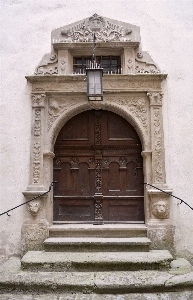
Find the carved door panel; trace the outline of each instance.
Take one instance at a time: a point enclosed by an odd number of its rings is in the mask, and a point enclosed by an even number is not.
[[[54,220],[64,222],[98,222],[144,222],[144,216],[143,173],[143,168],[141,154],[141,144],[138,135],[132,126],[123,118],[111,112],[105,111],[93,111],[95,110],[82,113],[72,118],[62,129],[57,139],[55,146],[54,173],[54,181],[57,181],[54,190]]]

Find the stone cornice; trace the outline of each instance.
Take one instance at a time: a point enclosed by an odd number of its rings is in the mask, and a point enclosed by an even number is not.
[[[108,93],[133,92],[148,92],[152,91],[159,92],[161,91],[161,82],[168,76],[165,74],[140,74],[134,75],[130,74],[126,75],[103,75],[103,89],[104,93]],[[50,75],[52,76],[47,75],[43,76],[26,76],[26,78],[29,82],[33,84],[32,93],[50,93],[48,92],[70,93],[77,94],[86,93],[86,75]]]
[[[73,43],[63,42],[58,41],[53,43],[52,44],[55,50],[75,50],[75,51],[84,49],[84,51],[87,50],[90,52],[88,53],[92,53],[93,49],[93,42],[75,42]],[[134,48],[134,49],[139,47],[139,42],[134,42],[130,41],[126,42],[121,42],[111,41],[110,43],[102,42],[97,43],[97,54],[100,55],[100,51],[101,51],[104,49],[123,49],[128,47],[129,48]]]

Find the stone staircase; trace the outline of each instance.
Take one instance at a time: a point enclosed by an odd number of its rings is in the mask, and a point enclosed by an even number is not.
[[[179,279],[179,275],[177,276],[169,271],[173,258],[167,250],[150,250],[151,241],[147,237],[147,229],[145,225],[141,224],[112,224],[108,225],[76,224],[54,225],[49,228],[49,237],[44,242],[44,251],[30,251],[25,254],[22,259],[10,267],[5,264],[5,268],[0,273],[0,291],[2,290],[3,294],[12,292],[20,294],[18,299],[25,299],[20,296],[24,294],[34,294],[32,300],[40,299],[35,295],[43,293],[42,299],[111,299],[147,299],[137,295],[138,298],[132,298],[135,293],[142,295],[149,293],[155,298],[155,293],[166,293],[169,300],[169,293],[177,292],[190,294],[193,287],[193,274],[190,269],[185,275],[180,275],[187,277]]]

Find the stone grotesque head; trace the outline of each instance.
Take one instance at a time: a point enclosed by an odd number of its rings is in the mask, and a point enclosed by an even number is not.
[[[165,219],[169,217],[169,207],[167,203],[163,200],[159,200],[155,202],[152,205],[152,213],[156,218],[161,219]]]
[[[42,203],[41,205],[40,201],[35,200],[31,202],[28,204],[28,210],[33,216],[37,216],[38,212],[42,209]]]

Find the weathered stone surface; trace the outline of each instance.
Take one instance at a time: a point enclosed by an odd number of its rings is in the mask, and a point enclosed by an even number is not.
[[[149,239],[145,237],[133,238],[107,238],[93,237],[95,238],[89,237],[67,237],[63,238],[49,238],[44,241],[44,250],[47,251],[68,251],[66,252],[72,251],[76,252],[85,251],[108,251],[112,252],[119,251],[121,252],[126,251],[146,252],[149,251],[149,247],[151,243]]]
[[[51,295],[57,298],[55,300],[72,299],[95,299],[93,300],[102,299],[155,299],[172,300],[190,299],[193,286],[193,272],[188,274],[175,276],[165,271],[155,271],[145,270],[141,271],[91,272],[37,272],[23,271],[19,269],[19,258],[13,258],[4,264],[0,271],[0,293],[5,297],[0,299],[24,299],[35,300],[40,299],[45,300],[54,299]],[[187,295],[187,298],[174,298],[177,294]],[[136,292],[141,294],[131,294],[137,298],[129,298],[131,293],[136,293]],[[147,296],[147,298],[138,298],[140,295]],[[154,298],[148,298],[150,294]],[[179,293],[168,293],[174,291]],[[159,293],[159,298],[155,298]],[[121,298],[111,298],[116,296]],[[167,294],[160,294],[162,292]],[[96,295],[98,294],[105,294],[103,295]],[[142,294],[144,293],[151,293],[149,294]],[[40,298],[36,297],[41,296]]]
[[[181,274],[185,274],[193,271],[193,267],[186,259],[182,258],[177,258],[177,259],[172,261],[171,264],[171,268],[170,273],[173,274],[179,275]]]
[[[22,253],[26,253],[27,251],[34,250],[43,250],[43,242],[48,236],[48,224],[47,220],[43,219],[40,219],[35,222],[30,221],[32,220],[27,220],[23,223],[21,231],[21,243]]]
[[[156,225],[152,225],[148,227],[148,238],[152,241],[150,249],[166,249],[172,253],[173,255],[174,253],[175,246],[174,243],[174,233],[175,229],[174,226],[168,225],[170,226]]]
[[[40,294],[36,295],[18,294],[7,294],[1,295],[1,300],[191,300],[193,296],[193,292],[170,292],[168,293],[148,293],[138,294],[134,293],[130,294],[119,294],[115,295],[111,294],[102,294],[104,295],[96,294],[90,294],[92,295],[86,294],[87,295],[81,294],[75,294],[71,293],[67,294],[61,294],[57,295],[53,294]]]
[[[18,294],[7,294],[1,295],[1,300],[191,300],[193,296],[193,292],[171,292],[167,293],[143,293],[138,294],[134,293],[130,294],[119,294],[115,295],[111,294],[102,294],[104,295],[97,294],[90,294],[92,295],[86,294],[73,294],[75,293],[61,294],[56,295],[54,294],[40,294],[36,295]]]
[[[168,286],[189,286],[193,288],[193,272],[191,272],[186,274],[175,276],[166,281],[165,285]]]
[[[169,268],[171,260],[173,259],[170,253],[168,251],[160,250],[162,251],[145,252],[87,252],[53,252],[31,251],[25,254],[21,261],[22,268],[28,270],[37,270],[46,271],[50,270],[61,271],[87,271],[110,270],[135,270],[150,269],[148,270],[157,269],[163,270]]]
[[[53,225],[49,227],[49,236],[52,237],[110,237],[115,237],[113,238],[120,237],[146,237],[147,235],[147,227],[143,224],[110,224],[96,225],[98,226],[91,224],[66,224],[64,225]]]

